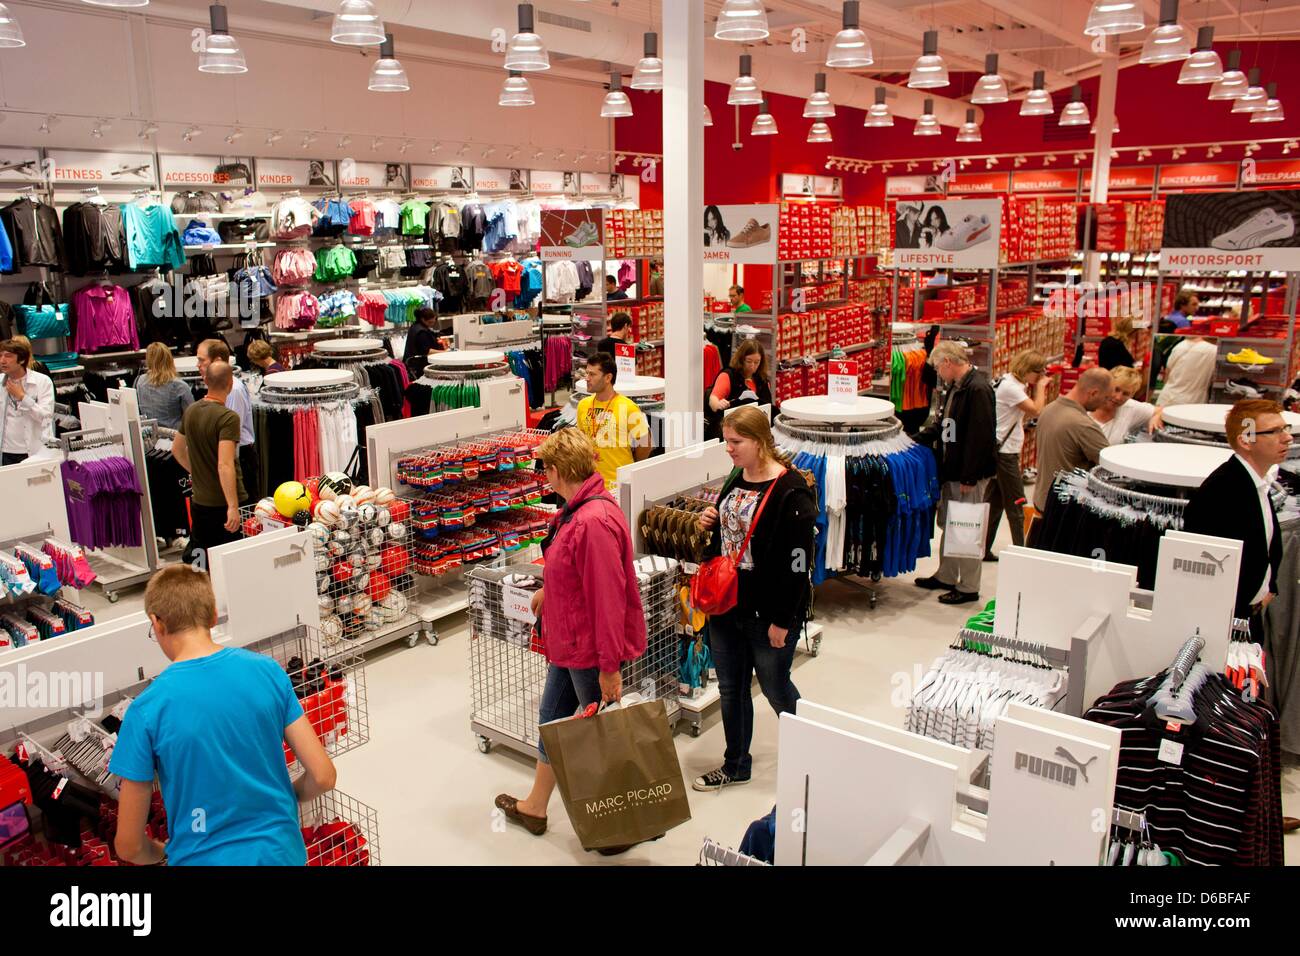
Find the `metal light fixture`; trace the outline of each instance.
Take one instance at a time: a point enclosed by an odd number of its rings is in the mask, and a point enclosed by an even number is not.
[[[769,110],[768,101],[764,98],[761,103],[759,113],[754,120],[750,131],[752,136],[776,135],[778,131],[777,125]]]
[[[956,142],[982,142],[982,134],[979,126],[975,121],[975,111],[972,107],[966,110],[966,121],[961,127],[956,138]]]
[[[663,63],[657,52],[658,40],[657,33],[647,32],[644,36],[643,58],[636,64],[630,84],[631,88],[639,90],[663,90]]]
[[[933,99],[927,97],[924,101],[924,109],[923,113],[916,122],[913,132],[917,136],[940,135],[941,130],[933,111]]]
[[[506,51],[504,65],[505,69],[525,72],[549,70],[550,66],[548,52],[542,40],[534,31],[534,9],[532,3],[520,3],[518,7],[518,31],[510,40]]]
[[[1177,22],[1178,14],[1178,0],[1161,0],[1159,25],[1150,33],[1144,43],[1139,61],[1140,64],[1154,65],[1186,59],[1191,56],[1191,39],[1187,30]]]
[[[1139,0],[1094,0],[1083,31],[1086,36],[1104,36],[1134,32],[1145,28],[1145,20]]]
[[[26,42],[20,24],[5,4],[0,2],[0,48],[17,48],[25,46]]]
[[[1228,53],[1227,67],[1220,78],[1211,88],[1207,98],[1211,100],[1234,100],[1244,95],[1248,89],[1248,82],[1245,74],[1240,68],[1241,53],[1240,49],[1234,49]]]
[[[283,138],[283,133],[277,130],[269,131],[265,141],[268,146],[274,145],[278,141]]]
[[[374,4],[371,0],[341,0],[337,11],[333,18],[331,30],[331,41],[340,44],[361,46],[382,44],[386,37],[384,28]]]
[[[1072,90],[1071,100],[1062,110],[1058,123],[1062,126],[1076,126],[1087,125],[1091,122],[1088,108],[1082,99],[1081,85],[1075,84]]]
[[[731,85],[727,101],[728,105],[759,105],[762,100],[762,95],[758,85],[752,74],[752,57],[748,54],[744,54],[739,57],[739,72],[737,77]]]
[[[1199,29],[1195,51],[1191,55],[1183,64],[1177,82],[1182,85],[1210,83],[1216,83],[1223,77],[1223,65],[1218,53],[1212,49],[1214,30],[1214,26],[1204,26]]]
[[[995,53],[988,53],[985,59],[985,71],[976,84],[971,97],[971,104],[984,105],[1003,103],[1009,100],[1008,88],[1005,81],[998,72],[999,56]]]
[[[191,142],[202,133],[202,129],[196,126],[191,126],[182,133],[182,138],[186,143]]]
[[[601,113],[601,118],[619,118],[633,116],[633,111],[630,101],[626,93],[622,89],[620,72],[612,71],[610,75],[610,86],[602,104]]]
[[[826,65],[833,68],[863,68],[874,63],[873,53],[869,39],[859,26],[859,0],[845,0],[842,9],[842,28],[836,35],[828,51]]]
[[[218,74],[240,74],[248,71],[244,56],[237,43],[230,34],[226,8],[219,4],[214,4],[209,7],[210,21],[210,32],[204,41],[203,49],[200,55],[198,68],[200,72]]]
[[[144,140],[158,133],[160,128],[156,123],[149,122],[145,124],[137,134],[138,139]]]
[[[225,138],[225,142],[229,145],[234,145],[234,143],[244,135],[242,130],[238,128],[234,128]]]
[[[1276,96],[1276,82],[1271,82],[1266,85],[1267,98],[1265,110],[1253,112],[1250,121],[1254,123],[1282,122],[1285,118],[1283,108]]]
[[[832,141],[832,136],[830,128],[824,121],[818,120],[812,124],[809,130],[806,141],[809,143],[828,143]]]
[[[499,96],[498,105],[504,107],[522,107],[535,105],[535,98],[528,80],[520,71],[510,71]]]
[[[1248,75],[1248,89],[1243,95],[1235,100],[1231,112],[1236,113],[1250,113],[1259,112],[1267,109],[1267,93],[1260,84],[1260,68],[1252,68]]]
[[[886,102],[887,91],[885,87],[881,86],[875,88],[875,101],[867,111],[863,126],[869,128],[875,128],[892,127],[894,124],[892,115]]]
[[[380,56],[373,66],[369,77],[368,90],[376,92],[402,92],[409,91],[410,85],[405,71],[400,62],[395,58],[392,34],[386,34],[385,42],[380,46]]]
[[[1045,70],[1034,71],[1033,78],[1033,87],[1026,95],[1019,112],[1019,116],[1034,116],[1049,115],[1054,112],[1051,96],[1045,89]]]
[[[946,63],[938,53],[938,31],[930,30],[924,33],[922,54],[916,61],[910,73],[907,86],[916,89],[928,89],[944,87],[950,83]]]
[[[745,42],[761,40],[769,36],[767,16],[761,0],[725,0],[716,22],[714,37],[718,39]]]
[[[84,3],[95,6],[115,8],[135,8],[147,6],[150,0],[83,0]]]
[[[803,113],[804,118],[826,118],[835,116],[835,107],[826,91],[827,77],[825,73],[819,72],[815,75],[815,90],[806,101]]]
[[[706,127],[710,127],[714,125],[710,109],[707,104],[703,106],[703,125]]]

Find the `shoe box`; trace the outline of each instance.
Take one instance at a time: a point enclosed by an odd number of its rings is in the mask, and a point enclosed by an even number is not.
[[[1093,248],[1097,251],[1112,252],[1146,253],[1159,250],[1161,246],[1164,220],[1164,201],[1148,201],[1117,201],[1092,205],[1095,227]]]
[[[663,211],[659,209],[639,210],[635,209],[627,210],[607,210],[604,220],[606,256],[611,258],[655,256],[663,255]]]
[[[634,339],[639,340],[655,340],[664,338],[664,305],[661,301],[637,306],[632,306],[624,310],[613,308],[610,311],[625,311],[632,317]]]
[[[822,310],[812,310],[803,314],[787,313],[779,317],[776,336],[776,359],[787,361],[828,352],[835,347],[845,348],[870,342],[878,337],[885,322],[884,316],[878,316],[874,307],[864,303],[855,303]]]
[[[833,206],[804,202],[783,202],[780,206],[778,225],[778,258],[783,261],[872,255],[889,246],[889,221],[883,206]]]
[[[979,299],[981,286],[973,285],[941,287],[934,298],[925,300],[922,304],[922,320],[938,322],[950,322],[969,315],[980,310]],[[987,298],[983,309],[987,312]]]
[[[1014,314],[999,317],[995,324],[993,359],[994,378],[1009,371],[1011,360],[1021,351],[1032,349],[1049,358],[1065,355],[1066,347],[1066,321],[1063,315],[1049,314],[1038,308],[1027,308]]]
[[[664,345],[658,345],[648,350],[637,349],[636,360],[636,375],[660,377],[664,376]]]
[[[850,302],[861,303],[871,309],[883,308],[888,309],[891,305],[892,287],[890,278],[886,275],[850,280],[848,288]]]
[[[1047,259],[1068,259],[1075,251],[1077,240],[1077,211],[1075,202],[1040,198],[1030,199],[1013,199],[1003,201],[1001,227],[1001,261],[1006,262],[1020,262]]]

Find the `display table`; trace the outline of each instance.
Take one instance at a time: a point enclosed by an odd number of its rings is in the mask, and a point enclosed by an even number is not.
[[[896,413],[892,402],[882,399],[859,396],[850,401],[838,401],[826,396],[805,396],[789,399],[781,404],[781,414],[794,420],[856,424],[878,421],[892,417]]]
[[[1117,475],[1140,481],[1182,488],[1196,488],[1217,468],[1231,456],[1229,449],[1193,445],[1141,443],[1111,446],[1100,452],[1100,466]]]
[[[1231,405],[1205,403],[1207,404],[1194,404],[1172,405],[1165,408],[1163,414],[1164,422],[1168,425],[1198,431],[1225,434],[1225,420]],[[1293,431],[1300,430],[1300,413],[1284,412],[1283,416],[1287,424]]]

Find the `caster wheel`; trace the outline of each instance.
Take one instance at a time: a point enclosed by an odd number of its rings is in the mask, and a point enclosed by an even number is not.
[[[105,592],[105,595],[111,604],[116,604],[119,600],[120,596],[117,592],[113,591],[114,592]]]
[[[417,643],[419,638],[419,634],[418,633],[410,635],[406,639],[406,643],[409,649],[415,647]]]
[[[428,631],[424,633],[425,638],[430,646],[437,646],[439,643],[439,634],[435,631]]]
[[[813,642],[811,650],[811,656],[815,657],[819,656],[820,650],[820,640],[818,640]]]
[[[870,606],[873,610],[876,608],[878,599],[876,595],[873,594],[870,599]]]
[[[701,732],[701,727],[697,724],[693,724],[690,729],[690,736],[693,738],[698,738]]]
[[[488,738],[481,736],[477,736],[477,746],[480,753],[487,754],[491,748],[491,742]]]

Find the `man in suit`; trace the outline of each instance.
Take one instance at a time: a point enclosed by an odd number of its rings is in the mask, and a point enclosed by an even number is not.
[[[1232,406],[1226,418],[1227,441],[1235,454],[1212,473],[1190,497],[1184,513],[1184,530],[1244,541],[1234,616],[1249,619],[1252,636],[1263,645],[1263,612],[1278,591],[1277,577],[1282,555],[1281,531],[1267,493],[1273,476],[1286,457],[1293,440],[1278,402],[1261,399],[1245,399]]]

